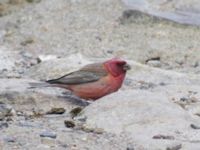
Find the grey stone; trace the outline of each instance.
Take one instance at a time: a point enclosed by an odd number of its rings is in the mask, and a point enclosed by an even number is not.
[[[57,134],[53,132],[49,131],[45,131],[41,133],[40,132],[40,137],[47,137],[55,139],[57,136]]]

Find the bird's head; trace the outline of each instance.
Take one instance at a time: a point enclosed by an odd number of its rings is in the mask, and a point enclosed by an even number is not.
[[[114,76],[116,77],[118,76],[126,73],[126,71],[131,69],[130,65],[128,65],[126,61],[116,58],[114,58],[109,60],[105,62],[104,61],[104,65],[108,71],[110,73]]]

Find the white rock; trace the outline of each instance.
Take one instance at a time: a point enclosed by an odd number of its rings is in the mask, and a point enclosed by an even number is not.
[[[130,90],[126,91],[122,91],[105,97],[90,105],[84,110],[84,114],[87,118],[86,125],[89,127],[103,128],[105,131],[110,132],[117,134],[125,133],[133,139],[136,143],[153,150],[158,149],[163,149],[167,147],[167,145],[174,141],[191,141],[196,140],[200,138],[200,134],[196,134],[190,127],[190,124],[194,122],[198,124],[200,121],[195,120],[183,109],[177,105],[170,101],[164,93],[154,92],[149,92],[142,90]],[[170,140],[154,139],[151,137],[162,134],[161,135],[171,136],[175,138],[174,140]]]

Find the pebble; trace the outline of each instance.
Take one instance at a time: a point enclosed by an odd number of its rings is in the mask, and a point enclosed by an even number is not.
[[[24,51],[23,51],[20,53],[23,57],[31,59],[29,58],[33,58],[33,55],[31,53]]]
[[[177,144],[179,145],[175,145],[167,147],[166,150],[180,150],[182,148],[182,144]]]
[[[53,132],[49,131],[45,131],[41,133],[40,132],[40,137],[48,137],[54,139],[57,137],[57,134]]]
[[[136,150],[132,147],[127,147],[127,149],[125,150]]]
[[[30,38],[27,39],[20,43],[22,46],[26,46],[30,44],[34,43],[34,39],[30,37]]]
[[[51,146],[55,146],[56,142],[55,139],[49,138],[50,137],[45,137],[41,139],[41,143],[45,145]]]
[[[152,61],[148,61],[147,63],[149,66],[156,67],[161,67],[162,66],[160,61],[158,60],[150,60]]]
[[[7,122],[0,122],[0,129],[5,128],[7,128],[9,126]]]
[[[189,126],[193,129],[200,129],[200,126],[193,124],[192,124]]]
[[[163,139],[174,140],[175,139],[174,136],[164,135],[159,134],[154,136],[153,135],[153,139]]]
[[[70,111],[70,113],[72,118],[73,118],[79,114],[82,110],[84,108],[78,107],[74,108]]]
[[[65,113],[66,110],[63,108],[52,108],[51,110],[46,113],[47,114],[61,114]]]
[[[0,104],[0,120],[2,120],[7,116],[11,115],[12,107],[10,105],[4,104]]]
[[[7,137],[3,139],[5,140],[3,141],[8,142],[12,142],[12,143],[16,142],[16,139],[13,137]]]
[[[75,127],[75,123],[74,122],[69,120],[65,120],[64,123],[67,128],[71,128]]]
[[[38,59],[37,57],[38,62],[49,61],[49,60],[53,60],[58,58],[58,56],[54,55],[40,55],[39,57],[38,55]]]

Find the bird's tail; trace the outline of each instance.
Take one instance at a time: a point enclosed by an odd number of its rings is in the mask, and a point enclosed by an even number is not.
[[[32,88],[39,88],[48,87],[52,87],[52,85],[48,83],[44,82],[31,82],[29,83],[30,87],[29,86],[30,90]]]

